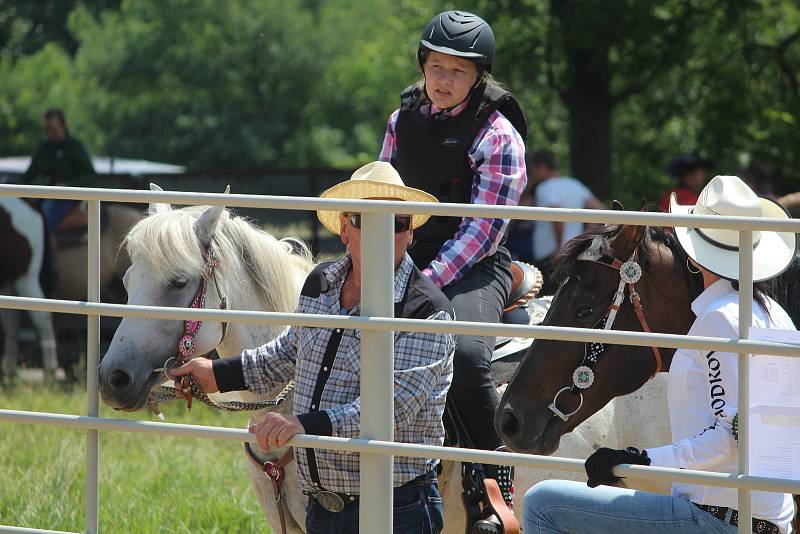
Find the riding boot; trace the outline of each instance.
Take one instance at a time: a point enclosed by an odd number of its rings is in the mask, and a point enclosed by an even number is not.
[[[514,487],[513,482],[514,474],[514,470],[513,466],[496,466],[486,465],[487,477],[496,481],[504,502],[508,509],[513,511],[513,505]],[[485,511],[489,512],[485,517],[475,522],[472,527],[471,534],[504,534],[507,532],[502,523],[496,514],[491,512],[491,508],[485,508]]]

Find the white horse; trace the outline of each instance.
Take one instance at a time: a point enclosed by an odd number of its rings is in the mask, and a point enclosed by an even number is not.
[[[240,219],[232,217],[222,207],[171,209],[165,205],[150,205],[150,216],[135,226],[125,240],[132,264],[124,279],[129,296],[128,304],[175,306],[188,306],[196,291],[202,274],[204,249],[212,242],[221,262],[216,275],[208,281],[205,306],[210,308],[219,307],[218,291],[212,287],[219,282],[219,295],[224,295],[230,309],[291,311],[295,308],[302,284],[311,266],[309,258],[292,255],[288,246]],[[118,409],[135,410],[144,407],[148,391],[162,380],[164,376],[152,372],[173,355],[183,327],[181,322],[125,318],[120,325],[99,369],[100,386],[104,401]],[[220,323],[205,323],[196,338],[198,355],[216,349],[221,357],[238,357],[242,350],[263,344],[276,336],[281,329],[247,324],[229,324],[225,336]],[[575,440],[574,450],[568,451],[572,456],[586,458],[598,443],[613,444],[612,434],[614,413],[612,405],[586,423],[587,433],[580,427],[571,435]],[[306,498],[301,492],[294,466],[287,466],[281,501],[286,511],[287,533],[298,534],[305,532]],[[460,482],[455,464],[449,461],[444,468],[443,493],[449,531],[463,531],[465,518],[460,505]],[[278,532],[280,523],[270,480],[248,461],[249,474],[260,504],[273,531]],[[537,481],[547,477],[549,473],[520,469],[517,474],[519,496]],[[290,399],[279,408],[284,413],[292,411]],[[281,456],[284,450],[272,451],[267,458],[274,460]],[[561,443],[570,444],[570,436],[565,436]],[[267,396],[278,394],[279,387]]]
[[[0,294],[40,298],[45,298],[39,281],[44,251],[44,223],[41,215],[24,200],[13,197],[0,197],[0,252],[5,259],[0,270]],[[37,334],[42,353],[46,379],[50,380],[54,378],[57,367],[56,345],[52,317],[49,312],[30,312],[30,317]],[[0,311],[0,318],[4,335],[4,351],[0,373],[13,378],[16,371],[19,350],[17,336],[19,325],[20,311],[7,309]]]

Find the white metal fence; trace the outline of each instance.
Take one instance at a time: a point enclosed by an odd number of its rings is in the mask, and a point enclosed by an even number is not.
[[[99,430],[107,430],[239,441],[255,441],[254,435],[244,430],[226,428],[124,420],[98,417],[99,399],[96,378],[99,344],[99,319],[100,315],[235,322],[362,329],[361,380],[361,431],[359,439],[298,435],[291,440],[291,445],[361,452],[361,532],[392,532],[392,455],[426,457],[582,472],[583,460],[393,443],[393,360],[385,356],[393,353],[393,330],[541,338],[582,342],[703,349],[739,353],[739,406],[748,406],[748,354],[764,354],[800,357],[800,346],[746,340],[752,315],[752,231],[800,231],[800,221],[590,210],[377,201],[198,193],[160,192],[11,185],[0,185],[0,196],[87,200],[89,205],[88,302],[81,302],[0,296],[0,307],[87,315],[87,416],[0,410],[0,422],[51,425],[87,429],[87,470],[86,533],[95,534],[98,529]],[[392,213],[490,217],[536,220],[735,229],[740,232],[740,326],[738,339],[541,326],[488,325],[481,323],[392,319],[393,241]],[[367,262],[362,273],[362,317],[261,312],[202,310],[99,304],[100,201],[223,205],[233,207],[309,210],[322,209],[363,212],[362,245]],[[614,469],[617,475],[661,481],[676,481],[734,488],[739,490],[739,533],[750,532],[750,491],[759,490],[800,494],[800,481],[747,475],[749,428],[747,410],[740,411],[739,475],[642,466],[621,466]],[[53,532],[2,525],[0,532]]]

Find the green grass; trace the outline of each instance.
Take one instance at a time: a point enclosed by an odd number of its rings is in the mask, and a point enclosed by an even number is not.
[[[99,528],[102,533],[191,533],[270,532],[244,469],[246,460],[238,443],[100,431],[100,498]],[[86,431],[49,426],[0,424],[0,524],[37,528],[80,532],[84,530],[86,454]],[[84,388],[48,388],[33,384],[21,384],[0,390],[0,408],[73,414],[85,414],[86,396]],[[179,402],[162,406],[168,422],[245,428],[247,415],[214,412],[196,403],[189,414]],[[157,420],[150,412],[124,413],[102,406],[100,415],[104,417]]]

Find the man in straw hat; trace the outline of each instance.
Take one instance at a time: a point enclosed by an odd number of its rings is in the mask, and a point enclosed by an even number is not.
[[[733,534],[738,531],[737,489],[674,482],[672,496],[659,495],[613,487],[620,479],[612,473],[613,466],[625,463],[736,474],[738,470],[738,354],[679,348],[673,356],[669,371],[669,406],[673,443],[639,452],[633,446],[623,450],[599,449],[585,461],[589,488],[578,482],[548,481],[535,485],[525,496],[525,533],[554,532],[608,533],[621,534],[646,531],[653,534],[725,532]],[[695,274],[702,274],[704,290],[691,304],[696,318],[688,334],[718,338],[737,338],[739,322],[739,236],[736,230],[676,227],[675,234],[687,257],[685,268]],[[777,276],[790,266],[797,252],[796,234],[789,232],[754,232],[752,326],[760,328],[796,330],[791,319],[779,304],[766,295],[760,282]],[[694,205],[679,205],[674,192],[670,201],[672,213],[724,216],[762,217],[787,219],[789,214],[773,200],[758,197],[740,178],[733,176],[716,176],[705,186]],[[753,532],[775,534],[789,532],[794,509],[791,494],[752,492]]]
[[[360,411],[360,331],[290,326],[276,339],[256,349],[244,351],[240,360],[215,360],[195,359],[173,372],[174,377],[190,373],[206,392],[248,390],[262,395],[278,385],[295,378],[294,416],[270,413],[252,428],[263,451],[282,446],[296,433],[354,438],[359,437]],[[444,435],[442,418],[453,371],[454,336],[440,333],[399,332],[395,334],[394,374],[395,388],[395,441],[428,445],[443,445]],[[306,522],[307,533],[358,532],[359,495],[359,457],[356,453],[296,448],[297,469],[303,491],[310,496]],[[324,226],[342,239],[349,252],[337,262],[320,264],[308,275],[299,300],[297,313],[360,315],[361,214],[319,210],[317,215]],[[394,533],[438,533],[443,527],[443,514],[436,476],[437,459],[398,457],[394,459]],[[414,230],[429,220],[427,215],[396,215],[394,221],[395,268],[394,287],[395,317],[435,320],[452,320],[454,315],[450,301],[415,266],[405,249],[411,244]],[[434,196],[406,186],[391,164],[377,161],[359,168],[350,179],[324,191],[321,198],[372,199],[437,202]]]

